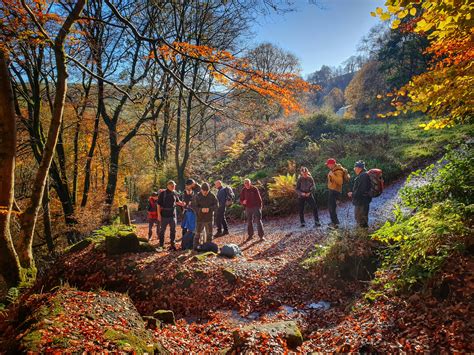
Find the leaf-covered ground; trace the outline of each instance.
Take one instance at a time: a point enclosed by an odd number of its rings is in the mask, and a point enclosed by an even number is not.
[[[473,351],[473,313],[472,304],[474,280],[472,258],[452,261],[445,270],[440,282],[409,297],[380,297],[371,304],[362,297],[369,285],[368,278],[354,279],[352,270],[346,270],[345,277],[337,277],[318,267],[306,268],[302,263],[318,244],[324,245],[328,239],[329,231],[327,227],[315,228],[310,225],[300,229],[297,216],[265,221],[266,241],[245,242],[244,224],[231,225],[231,235],[216,239],[219,245],[230,243],[240,244],[244,254],[242,258],[228,259],[212,255],[197,257],[193,251],[163,251],[107,257],[102,247],[93,244],[81,251],[64,255],[46,277],[39,282],[37,290],[46,290],[66,281],[84,291],[103,289],[127,293],[142,316],[151,315],[158,309],[172,309],[178,321],[173,325],[166,325],[154,331],[154,340],[173,353],[196,351],[216,352],[234,346],[233,331],[251,324],[257,325],[284,320],[296,320],[306,341],[296,350],[301,352],[316,351]],[[246,345],[236,350],[260,352],[284,352],[288,350],[286,342],[283,338],[256,331],[248,335]],[[382,197],[373,200],[372,223],[383,222],[395,203],[401,182],[387,189]],[[345,222],[342,229],[351,229],[353,225],[350,205],[342,205],[339,214]],[[363,255],[370,245],[358,239],[351,246],[353,256]],[[322,224],[329,222],[327,211],[321,211]],[[138,231],[143,236],[147,234],[146,225],[138,225]]]

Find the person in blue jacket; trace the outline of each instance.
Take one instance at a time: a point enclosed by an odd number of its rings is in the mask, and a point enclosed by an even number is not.
[[[181,247],[182,250],[191,249],[193,248],[193,243],[196,227],[196,215],[193,209],[189,206],[185,210],[181,226],[184,232],[182,236]]]

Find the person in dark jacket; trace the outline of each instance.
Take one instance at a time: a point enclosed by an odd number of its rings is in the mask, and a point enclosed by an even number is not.
[[[352,192],[349,192],[348,195],[352,200],[354,207],[355,205],[354,213],[356,221],[358,226],[364,228],[368,228],[368,220],[369,206],[372,198],[370,197],[371,185],[370,177],[368,175],[365,169],[365,163],[362,161],[357,161],[355,164],[354,169],[356,176],[353,185]]]
[[[306,202],[308,203],[312,209],[316,227],[322,226],[319,221],[318,210],[316,202],[313,194],[314,192],[315,183],[309,171],[306,167],[301,167],[300,171],[300,175],[297,181],[296,188],[296,192],[298,196],[299,212],[300,217],[301,227],[305,227],[304,210]]]
[[[215,183],[215,187],[218,191],[217,194],[218,206],[216,214],[216,220],[217,232],[214,237],[218,237],[223,236],[229,234],[228,230],[228,226],[225,215],[227,206],[232,203],[234,197],[235,197],[231,187],[229,186],[223,186],[222,181],[218,179]]]
[[[262,199],[259,191],[256,187],[252,185],[250,179],[244,179],[244,187],[241,192],[240,197],[240,203],[245,207],[247,219],[247,224],[248,240],[252,239],[254,234],[253,222],[255,221],[257,225],[257,229],[260,240],[264,240],[264,231],[262,221]]]
[[[206,234],[205,241],[210,243],[212,240],[213,215],[217,209],[217,199],[215,195],[210,192],[210,187],[208,183],[203,183],[201,187],[201,191],[196,195],[192,202],[193,208],[197,215],[197,228],[195,238],[194,237],[193,249],[197,250],[198,245],[201,244],[201,235],[204,230]]]
[[[163,191],[159,194],[158,201],[158,205],[161,207],[157,209],[158,215],[158,219],[161,224],[159,239],[160,237],[160,247],[164,247],[164,241],[166,229],[169,224],[170,228],[170,239],[171,243],[170,250],[176,250],[175,244],[176,224],[176,206],[184,206],[175,190],[177,184],[171,180],[167,184],[167,189]]]
[[[148,201],[147,216],[149,225],[148,236],[148,241],[151,241],[153,232],[153,227],[156,223],[156,230],[157,238],[159,237],[160,223],[158,220],[158,202],[157,204],[158,196],[158,192],[153,192]]]

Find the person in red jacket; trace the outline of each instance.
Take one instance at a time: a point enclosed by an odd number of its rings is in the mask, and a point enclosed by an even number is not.
[[[257,226],[258,235],[260,238],[260,240],[264,240],[264,231],[262,221],[262,199],[259,191],[256,187],[252,185],[250,179],[244,179],[244,187],[241,192],[240,197],[240,203],[244,206],[246,211],[247,221],[248,240],[253,239],[254,233],[253,222],[255,222]]]
[[[149,242],[152,239],[153,229],[154,224],[156,224],[156,229],[157,239],[159,235],[160,224],[158,220],[158,214],[157,210],[158,206],[157,199],[158,201],[158,192],[153,192],[151,196],[149,197],[147,209],[147,218],[149,223],[148,238]]]

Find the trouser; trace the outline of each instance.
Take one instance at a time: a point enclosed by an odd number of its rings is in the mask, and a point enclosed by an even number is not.
[[[262,221],[262,213],[261,208],[255,207],[251,207],[253,208],[246,208],[247,224],[247,229],[249,238],[253,237],[254,233],[253,223],[254,221],[257,225],[258,236],[261,238],[264,236],[264,231]]]
[[[329,190],[328,199],[328,206],[331,222],[334,224],[338,224],[340,223],[338,219],[337,212],[336,214],[337,200],[340,198],[341,194],[340,192],[333,190]]]
[[[211,242],[212,240],[212,222],[199,222],[198,220],[197,225],[197,230],[194,239],[193,246],[194,250],[201,242],[201,235],[205,230],[206,235],[205,239],[203,238],[206,242]]]
[[[217,232],[220,233],[223,231],[226,232],[228,232],[228,226],[225,215],[226,210],[226,206],[225,205],[221,207],[220,207],[217,209],[216,218]]]
[[[176,225],[176,217],[162,217],[161,223],[160,234],[160,246],[164,246],[164,241],[166,229],[169,224],[170,230],[170,237],[171,245],[175,245]]]
[[[354,212],[356,221],[358,226],[360,227],[367,228],[368,226],[369,203],[363,203],[355,206]]]
[[[313,195],[311,195],[307,197],[300,197],[298,200],[299,204],[299,208],[300,222],[305,224],[304,213],[305,204],[308,203],[312,209],[315,222],[315,223],[319,222],[318,210],[317,205],[315,199]]]
[[[149,223],[148,236],[148,240],[151,240],[153,232],[153,225],[156,224],[156,232],[157,238],[158,238],[160,230],[160,223],[157,218],[149,218]]]

